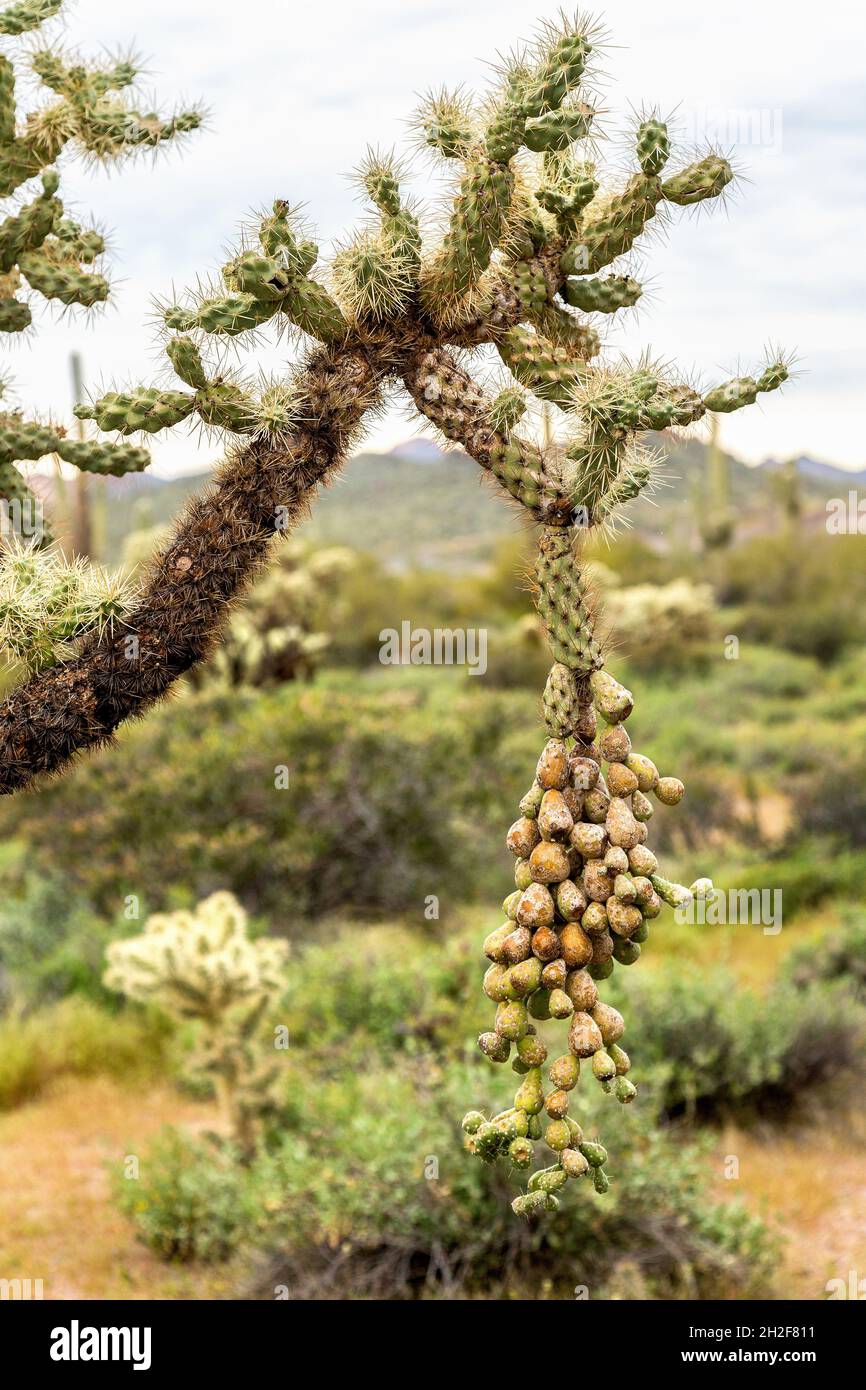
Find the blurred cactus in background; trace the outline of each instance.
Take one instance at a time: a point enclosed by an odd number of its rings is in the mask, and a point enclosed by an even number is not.
[[[804,508],[802,483],[796,459],[789,459],[771,476],[771,484],[775,499],[781,513],[784,527],[789,534],[795,532],[801,524]]]
[[[0,222],[0,333],[20,335],[31,327],[33,301],[39,299],[89,310],[107,300],[111,288],[100,267],[106,241],[98,230],[80,224],[68,214],[60,197],[58,162],[67,151],[90,162],[112,165],[199,128],[202,114],[193,109],[166,118],[138,108],[130,95],[141,65],[131,54],[95,63],[63,50],[54,40],[32,33],[61,14],[64,0],[22,0],[0,9],[0,37],[25,38],[10,54],[0,51],[0,196],[6,204]],[[145,468],[150,458],[143,448],[68,437],[63,427],[28,420],[9,406],[0,412],[0,496],[5,528],[47,542],[51,540],[38,503],[18,466],[51,454],[87,473],[120,474]],[[20,109],[16,80],[32,87],[34,77],[48,93],[46,101],[27,112]]]
[[[630,665],[633,669],[650,671],[687,667],[706,656],[716,632],[716,622],[713,591],[708,583],[696,583],[683,577],[664,584],[644,584],[613,588],[606,592],[604,602],[604,628],[628,654]]]
[[[156,1005],[175,1019],[193,1021],[199,1026],[194,1065],[213,1081],[226,1133],[244,1154],[254,1147],[258,1119],[269,1109],[271,1087],[276,1078],[276,1060],[267,1061],[267,1047],[274,1047],[263,1036],[264,1015],[283,991],[287,943],[273,939],[249,940],[246,913],[231,893],[221,892],[201,901],[193,912],[181,911],[150,916],[140,936],[111,943],[107,950],[106,986],[135,1000]]]
[[[730,463],[719,445],[717,417],[712,416],[709,442],[706,450],[705,477],[697,480],[695,503],[698,529],[704,550],[708,552],[729,548],[734,538],[735,516],[731,500],[730,477]]]
[[[289,541],[279,550],[273,564],[251,592],[243,608],[232,617],[221,644],[208,664],[193,669],[189,677],[195,686],[213,682],[235,686],[264,687],[291,681],[312,679],[331,641],[329,631],[321,630],[321,625],[333,626],[338,589],[355,564],[353,552],[338,546],[311,552],[300,543]]]

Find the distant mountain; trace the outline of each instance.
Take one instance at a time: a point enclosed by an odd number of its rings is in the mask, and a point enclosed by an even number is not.
[[[396,445],[388,452],[387,457],[397,457],[417,462],[438,462],[447,454],[435,441],[423,436],[417,436]]]
[[[324,489],[300,533],[318,544],[344,544],[375,553],[392,569],[414,566],[463,571],[484,565],[500,539],[515,534],[524,523],[517,507],[507,504],[479,467],[460,452],[446,453],[430,439],[414,438],[384,454],[364,453],[350,460],[332,486]],[[660,485],[652,498],[642,497],[630,508],[632,529],[657,548],[696,546],[695,501],[706,472],[706,445],[698,439],[669,443],[660,474]],[[166,524],[190,494],[201,489],[209,475],[201,473],[165,480],[145,474],[107,480],[108,510],[107,522],[108,560],[117,560],[128,532]],[[767,534],[779,523],[779,507],[773,482],[783,465],[773,458],[753,467],[729,456],[731,497],[740,536]],[[866,485],[866,471],[850,472],[804,456],[797,461],[803,507],[816,526],[823,523],[825,501]]]
[[[800,477],[823,489],[840,491],[844,493],[851,489],[866,488],[866,469],[855,471],[841,469],[833,465],[814,460],[804,455],[795,460]],[[783,466],[782,462],[774,459],[767,459],[757,467],[770,471],[779,469]]]

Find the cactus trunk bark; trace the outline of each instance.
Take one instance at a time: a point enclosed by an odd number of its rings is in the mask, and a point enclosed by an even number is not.
[[[0,704],[0,794],[10,794],[26,786],[35,776],[60,771],[78,752],[104,744],[125,719],[139,715],[167,693],[174,681],[208,653],[219,634],[233,600],[241,594],[265,563],[274,537],[287,531],[298,521],[316,487],[342,464],[363,416],[376,403],[384,371],[371,353],[318,349],[298,379],[298,395],[304,402],[303,423],[285,442],[256,441],[230,455],[205,493],[186,505],[170,542],[150,566],[139,602],[123,625],[94,638],[76,660],[55,666],[12,691]]]

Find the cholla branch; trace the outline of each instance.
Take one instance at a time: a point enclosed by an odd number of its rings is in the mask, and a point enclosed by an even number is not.
[[[477,1040],[484,1055],[521,1076],[512,1107],[489,1119],[473,1110],[463,1120],[468,1150],[482,1161],[527,1169],[542,1141],[555,1161],[535,1172],[513,1209],[523,1216],[556,1209],[564,1185],[587,1175],[600,1194],[608,1190],[607,1150],[569,1115],[570,1096],[583,1070],[624,1105],[636,1096],[620,1013],[600,999],[599,983],[637,961],[664,904],[678,906],[713,890],[708,878],[684,887],[665,879],[647,842],[655,803],[677,805],[686,788],[633,748],[625,726],[635,698],[609,671],[595,632],[593,599],[579,558],[584,535],[613,525],[624,506],[652,484],[655,462],[641,436],[747,405],[787,380],[790,363],[778,354],[754,377],[740,376],[704,394],[650,358],[613,363],[602,356],[596,318],[629,311],[642,288],[617,262],[664,214],[723,196],[734,175],[725,158],[712,152],[667,171],[673,155],[667,126],[653,113],[641,120],[634,137],[634,168],[623,185],[610,183],[599,160],[594,101],[586,80],[599,40],[591,24],[562,17],[506,67],[484,102],[442,93],[427,100],[417,122],[426,142],[459,170],[447,226],[431,246],[394,157],[370,152],[357,176],[376,217],[346,240],[330,266],[320,266],[318,247],[282,196],[222,269],[220,283],[165,308],[166,353],[178,383],[113,390],[77,413],[122,436],[157,433],[194,417],[230,438],[229,454],[210,489],[186,508],[167,547],[151,564],[138,599],[115,621],[85,635],[75,656],[62,660],[43,607],[43,655],[37,623],[14,637],[34,674],[0,704],[0,791],[14,791],[107,740],[124,719],[141,714],[212,649],[238,596],[268,559],[272,539],[294,525],[319,485],[337,470],[385,388],[401,384],[421,415],[464,449],[539,527],[534,595],[554,659],[541,702],[548,738],[506,841],[517,862],[501,925],[486,937],[484,991],[496,1007],[492,1029]],[[118,984],[132,994],[161,996],[222,1038],[210,983],[211,933],[236,909],[210,903],[193,918],[158,919],[141,940],[112,948]],[[128,129],[113,107],[131,72],[114,69],[80,107],[72,68],[45,54],[40,73],[66,105],[28,140],[9,126],[9,74],[0,69],[0,128],[4,109],[9,152],[0,174],[15,183],[27,152],[74,137],[89,148]],[[69,270],[95,247],[78,228],[61,230],[50,176],[40,195],[0,232],[13,283],[20,267],[32,285],[99,297],[91,272]],[[260,393],[213,365],[210,345],[288,325],[316,342],[298,368]],[[530,395],[562,412],[561,444],[540,445],[522,423]],[[512,379],[492,396],[475,379],[472,351],[492,344]],[[10,417],[5,427],[26,459],[47,444],[68,459],[68,443]],[[548,1055],[534,1022],[567,1020],[567,1050],[542,1074]],[[201,941],[198,977],[185,974],[186,943]],[[214,1073],[228,1076],[225,1048],[213,1042]],[[243,1082],[234,1074],[226,1104],[234,1116]],[[251,1139],[237,1115],[230,1120],[244,1145]],[[6,630],[25,630],[12,608]]]
[[[133,95],[139,66],[131,57],[100,64],[63,51],[59,46],[32,39],[19,60],[51,95],[48,103],[28,113],[20,111],[16,93],[15,60],[0,53],[0,200],[18,197],[17,203],[0,211],[0,334],[21,334],[32,325],[31,299],[36,296],[63,306],[89,309],[108,300],[111,286],[98,266],[106,244],[100,232],[80,225],[66,214],[59,194],[60,176],[54,165],[67,147],[87,160],[116,165],[137,152],[173,141],[199,127],[202,113],[192,108],[166,118],[139,110]],[[120,474],[145,468],[150,457],[141,447],[119,447],[107,441],[66,440],[64,430],[25,420],[16,412],[0,413],[0,502],[20,501],[22,489],[16,464],[54,454],[86,472]],[[64,0],[25,0],[0,9],[0,34],[18,37],[36,30],[61,12]],[[28,198],[23,189],[38,177],[42,186]]]

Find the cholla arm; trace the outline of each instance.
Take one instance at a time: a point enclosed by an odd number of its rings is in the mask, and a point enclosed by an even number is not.
[[[223,286],[166,310],[167,352],[185,390],[144,387],[109,394],[76,413],[122,433],[155,432],[191,417],[250,441],[235,445],[209,492],[182,514],[174,539],[151,566],[139,604],[127,618],[125,638],[92,640],[75,660],[54,668],[9,695],[0,709],[1,790],[10,791],[62,766],[80,749],[102,743],[125,718],[144,709],[211,649],[233,601],[266,558],[270,536],[287,530],[312,492],[343,460],[352,436],[387,381],[402,381],[421,412],[457,441],[551,532],[551,546],[561,549],[581,509],[590,523],[607,523],[614,510],[645,486],[650,473],[623,445],[640,428],[661,428],[713,409],[734,409],[783,379],[784,365],[775,364],[757,381],[743,377],[707,397],[649,383],[646,370],[626,372],[612,395],[591,366],[599,345],[592,321],[576,314],[614,313],[635,302],[641,288],[626,276],[598,277],[597,270],[632,245],[661,201],[688,204],[719,195],[731,175],[725,162],[713,156],[662,182],[668,147],[662,123],[643,122],[637,144],[640,171],[620,194],[600,196],[593,168],[572,155],[570,142],[584,138],[594,113],[574,97],[590,43],[586,27],[563,25],[544,32],[528,65],[510,65],[496,99],[464,123],[458,103],[436,100],[423,120],[428,142],[472,169],[458,191],[448,232],[438,251],[422,255],[417,218],[400,193],[397,169],[390,157],[369,156],[360,177],[379,222],[338,253],[329,286],[310,276],[319,252],[298,230],[287,203],[280,199],[258,230],[259,248],[247,246],[223,268]],[[199,349],[203,335],[233,335],[286,319],[323,343],[297,376],[258,397],[231,376],[212,375]],[[521,393],[515,386],[488,400],[452,352],[493,343],[521,385],[564,409],[576,425],[565,468],[517,432]],[[541,178],[534,194],[512,175],[512,158],[522,145],[541,155]],[[570,654],[597,670],[598,653],[582,636],[582,588]],[[492,205],[479,188],[489,177],[508,192]],[[44,69],[43,77],[62,85],[67,77]],[[579,266],[575,246],[592,247]]]
[[[278,445],[265,439],[253,441],[231,453],[208,490],[185,507],[168,544],[149,567],[139,600],[120,628],[92,640],[75,660],[52,667],[14,690],[0,703],[0,793],[19,791],[39,775],[61,771],[77,753],[104,744],[125,719],[141,715],[212,648],[233,600],[244,591],[266,562],[274,536],[285,533],[303,513],[316,487],[343,462],[360,422],[377,401],[381,375],[363,353],[320,349],[298,380],[298,400],[308,402],[307,420]]]

